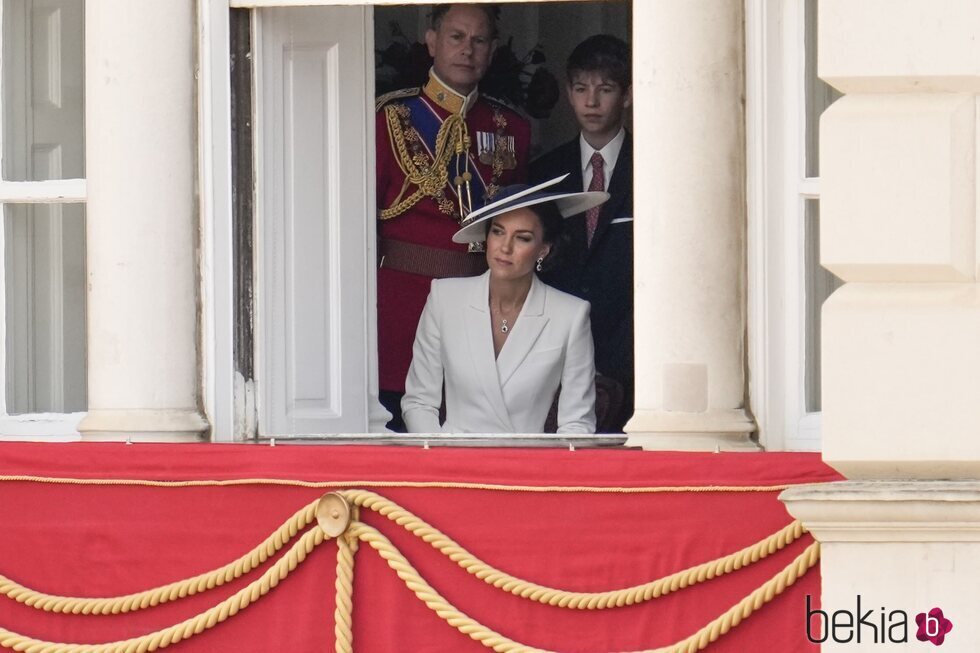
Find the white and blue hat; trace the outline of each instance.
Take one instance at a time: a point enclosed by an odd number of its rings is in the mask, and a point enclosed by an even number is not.
[[[523,184],[511,185],[501,188],[493,202],[471,212],[461,223],[461,227],[452,237],[453,242],[460,243],[483,242],[486,238],[486,220],[510,211],[546,202],[554,202],[562,217],[568,217],[579,214],[608,200],[610,196],[607,192],[599,191],[560,192],[544,190],[559,183],[569,175],[566,174],[534,186]]]

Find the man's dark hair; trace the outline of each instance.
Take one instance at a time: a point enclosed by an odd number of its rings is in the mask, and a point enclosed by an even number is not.
[[[469,4],[464,3],[437,4],[432,10],[430,16],[430,25],[432,30],[438,31],[441,24],[442,20],[452,7],[457,6],[469,6],[474,7],[484,12],[487,18],[490,28],[490,34],[491,38],[497,38],[497,21],[499,17],[500,8],[494,4],[480,3]]]
[[[568,57],[566,68],[567,79],[570,84],[576,74],[582,72],[592,72],[617,83],[624,90],[631,86],[631,54],[629,46],[622,40],[614,36],[606,34],[598,34],[590,37],[579,43]]]

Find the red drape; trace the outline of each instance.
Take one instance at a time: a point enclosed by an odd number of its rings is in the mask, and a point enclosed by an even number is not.
[[[540,584],[581,591],[616,589],[648,581],[751,545],[793,521],[777,498],[778,490],[655,492],[643,488],[773,486],[839,480],[814,454],[709,454],[612,450],[437,449],[382,447],[102,444],[3,444],[0,455],[0,573],[38,591],[75,596],[103,596],[129,593],[199,574],[229,562],[251,549],[297,510],[330,489],[269,484],[174,487],[80,485],[9,479],[13,475],[90,479],[193,480],[272,479],[351,483],[393,499],[499,569]],[[362,519],[383,531],[432,585],[463,612],[512,639],[538,647],[568,652],[641,650],[671,644],[695,632],[791,562],[811,541],[808,536],[753,566],[640,605],[606,611],[573,611],[532,603],[487,586],[393,523],[365,510]],[[270,594],[226,622],[177,646],[185,651],[332,651],[336,545],[326,542]],[[357,651],[479,651],[485,648],[445,624],[409,591],[372,549],[362,546],[355,563],[354,638]],[[122,616],[89,617],[43,613],[0,596],[0,627],[45,640],[94,643],[133,637],[173,624],[211,607],[257,576],[250,577],[185,600]],[[816,651],[805,639],[804,596],[819,597],[819,573],[817,568],[710,648],[717,651]],[[455,488],[438,485],[463,482],[523,488]],[[626,492],[594,492],[590,488],[627,488]],[[572,493],[553,490],[571,485],[583,488]]]

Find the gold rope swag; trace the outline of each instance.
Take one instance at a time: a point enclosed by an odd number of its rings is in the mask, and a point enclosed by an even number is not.
[[[37,609],[55,613],[113,615],[148,608],[213,589],[254,570],[278,552],[315,520],[318,526],[305,531],[287,552],[252,583],[204,612],[168,628],[139,637],[102,644],[78,644],[51,642],[23,636],[0,627],[0,647],[35,653],[140,653],[176,644],[219,624],[261,598],[298,567],[315,547],[330,539],[337,541],[335,636],[337,653],[353,652],[353,573],[355,554],[361,541],[377,552],[415,595],[449,625],[493,651],[509,653],[545,651],[510,639],[462,613],[440,595],[381,532],[359,520],[359,509],[373,510],[426,542],[469,573],[498,589],[528,600],[568,609],[611,609],[640,603],[745,567],[787,546],[806,531],[796,521],[757,543],[726,556],[633,587],[599,592],[574,592],[542,586],[495,569],[404,508],[373,492],[355,489],[328,493],[299,510],[271,535],[244,556],[218,569],[156,588],[116,597],[82,598],[51,595],[30,589],[0,575],[0,594]],[[819,543],[813,543],[789,565],[723,614],[686,639],[671,646],[636,653],[688,653],[703,649],[790,586],[819,560]]]

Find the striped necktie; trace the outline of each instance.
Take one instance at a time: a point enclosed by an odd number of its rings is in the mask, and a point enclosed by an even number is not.
[[[604,191],[604,161],[600,153],[597,151],[593,153],[590,161],[593,173],[591,181],[587,191]],[[600,212],[600,205],[589,209],[586,214],[587,240],[588,246],[591,246],[592,240],[598,224],[598,220]]]

